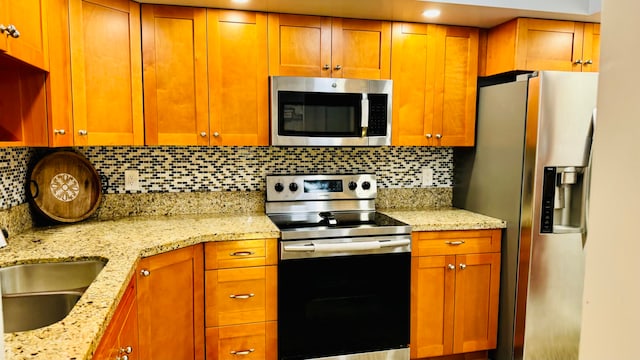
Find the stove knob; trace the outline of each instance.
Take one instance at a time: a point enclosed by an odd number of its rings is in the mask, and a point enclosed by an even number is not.
[[[365,180],[362,184],[362,188],[365,190],[369,190],[371,187],[371,186],[370,182],[366,181]]]
[[[299,186],[295,183],[291,183],[289,186],[290,191],[294,192],[297,191],[298,187]]]
[[[280,183],[276,183],[274,187],[275,191],[280,192],[282,192],[284,190],[284,186]]]
[[[353,191],[354,190],[357,188],[357,183],[353,181],[351,181],[350,183],[349,181],[348,188]]]

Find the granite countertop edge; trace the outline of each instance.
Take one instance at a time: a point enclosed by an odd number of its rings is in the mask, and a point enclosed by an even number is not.
[[[279,238],[279,230],[264,213],[249,214],[227,214],[181,215],[125,218],[103,221],[93,221],[34,229],[9,239],[8,246],[0,250],[0,267],[26,263],[65,261],[83,259],[107,259],[107,264],[66,318],[61,321],[41,329],[5,334],[5,355],[7,360],[37,359],[55,360],[60,359],[90,359],[112,316],[138,264],[138,259],[205,242],[269,238]],[[411,210],[392,209],[380,211],[412,226],[412,231],[436,231],[504,228],[507,224],[501,220],[464,210],[452,208]]]

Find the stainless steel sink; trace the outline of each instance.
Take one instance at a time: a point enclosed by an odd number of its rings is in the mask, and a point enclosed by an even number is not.
[[[2,293],[2,302],[5,333],[37,329],[54,323],[65,318],[87,288],[93,281],[105,265],[107,261],[97,260],[16,265],[0,269],[0,274]]]

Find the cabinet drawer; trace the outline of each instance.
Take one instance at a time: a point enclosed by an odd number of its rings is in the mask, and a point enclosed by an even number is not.
[[[448,255],[453,254],[463,254],[493,252],[499,252],[501,247],[500,241],[501,237],[501,229],[494,229],[490,230],[477,230],[455,231],[429,232],[414,232],[412,235],[412,256]]]
[[[255,240],[245,240],[231,241],[211,242],[205,244],[205,269],[214,269],[240,267],[272,265],[277,264],[277,239],[257,239]]]
[[[276,291],[277,273],[276,266],[264,266],[233,269],[210,270],[205,272],[205,288],[206,322],[207,327],[239,324],[272,320],[276,320]]]
[[[276,322],[260,323],[210,328],[206,328],[206,360],[235,360],[239,358],[261,360],[276,360],[277,349],[277,329]]]

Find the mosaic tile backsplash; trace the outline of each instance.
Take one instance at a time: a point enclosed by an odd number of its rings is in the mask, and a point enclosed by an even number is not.
[[[266,174],[339,173],[376,173],[379,188],[412,188],[421,187],[421,172],[425,166],[434,170],[433,187],[452,187],[453,169],[453,148],[407,147],[319,148],[297,147],[170,147],[164,146],[146,147],[81,147],[73,149],[85,155],[106,181],[105,192],[111,194],[130,193],[124,189],[124,170],[139,170],[140,193],[226,191],[247,191],[264,190]],[[0,177],[2,181],[0,191],[0,209],[5,209],[25,202],[24,185],[29,164],[50,149],[0,148]]]

